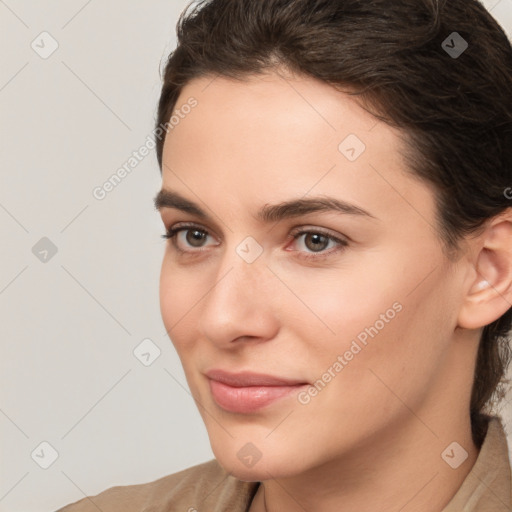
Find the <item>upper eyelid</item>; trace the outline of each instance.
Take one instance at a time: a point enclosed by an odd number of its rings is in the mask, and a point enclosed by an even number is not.
[[[336,241],[337,243],[346,245],[351,241],[348,236],[336,233],[337,234],[332,233],[329,229],[308,225],[302,225],[291,229],[291,236],[295,238],[301,235],[311,233],[318,233],[323,235],[332,240]],[[206,233],[207,235],[216,237],[216,235],[212,235],[211,230],[196,223],[184,223],[176,223],[170,226],[167,230],[168,232],[173,231],[177,232],[195,229]],[[221,237],[219,241],[223,241]]]
[[[329,228],[325,228],[306,224],[294,227],[291,231],[297,234],[303,231],[313,232],[317,232],[325,234],[334,238],[338,238],[350,240],[348,236],[332,232]],[[184,230],[189,229],[196,229],[205,232],[210,235],[214,236],[213,235],[211,230],[197,223],[189,222],[178,223],[172,224],[167,228],[168,231],[182,229]],[[216,237],[218,238],[222,240],[222,237]]]
[[[211,230],[198,224],[194,223],[176,223],[165,229],[169,232],[172,231],[191,230],[196,229],[196,230],[204,232],[211,236],[216,236],[217,235],[213,235]],[[222,238],[219,239],[222,240]]]

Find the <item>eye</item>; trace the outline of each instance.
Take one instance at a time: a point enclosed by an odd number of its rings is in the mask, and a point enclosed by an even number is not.
[[[303,243],[301,245],[313,253],[303,253],[299,250],[301,258],[308,259],[318,259],[326,257],[345,249],[348,245],[347,241],[332,235],[322,230],[316,229],[306,230],[302,229],[302,230],[292,235],[294,240],[296,241],[303,237]],[[331,244],[330,250],[325,251],[329,246]]]
[[[201,248],[204,241],[209,235],[208,231],[195,225],[178,225],[180,226],[168,229],[162,238],[169,240],[171,240],[173,245],[179,252],[183,253],[202,252],[198,251],[182,249],[178,243],[179,241],[186,246],[197,248]]]
[[[315,259],[319,260],[345,249],[348,244],[347,240],[342,239],[317,228],[309,230],[304,229],[291,235],[293,241],[297,241],[303,237],[302,247],[306,249],[305,251],[300,249],[293,251],[298,253],[300,258],[307,259]],[[171,240],[174,247],[178,252],[191,254],[203,252],[204,243],[210,235],[208,231],[201,227],[196,225],[182,225],[168,229],[162,237],[165,239]],[[183,249],[181,246],[192,248],[193,249]],[[330,244],[330,250],[326,250]]]

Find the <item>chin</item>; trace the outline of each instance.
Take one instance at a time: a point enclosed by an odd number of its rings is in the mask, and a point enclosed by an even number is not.
[[[270,478],[270,474],[260,469],[253,468],[244,468],[239,465],[235,465],[235,467],[225,467],[221,464],[227,472],[228,472],[234,477],[239,480],[249,482],[255,482],[267,480]]]
[[[242,444],[242,450],[238,446],[233,454],[233,448],[224,446],[218,449],[212,448],[218,463],[229,473],[239,480],[248,481],[262,481],[277,478],[285,478],[295,475],[301,469],[295,457],[291,457],[287,458],[285,454],[279,453],[275,450],[269,450],[267,455],[260,452],[261,458],[251,460],[251,451],[255,456],[257,452],[250,445],[245,447],[245,451]]]
[[[239,480],[250,482],[262,481],[277,477],[282,477],[281,472],[277,468],[277,475],[273,464],[265,463],[261,458],[253,467],[247,467],[237,459],[216,456],[218,462],[226,471]]]

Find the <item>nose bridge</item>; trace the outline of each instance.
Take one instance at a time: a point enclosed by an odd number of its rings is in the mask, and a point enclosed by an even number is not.
[[[257,258],[253,260],[246,257],[252,251],[243,252],[247,249],[244,241],[240,244],[226,248],[226,252],[222,256],[222,262],[219,266],[216,277],[215,284],[209,294],[209,298],[208,302],[216,303],[220,308],[223,305],[243,309],[251,304],[254,306],[260,302],[261,297],[260,293],[265,286],[268,280],[268,276],[264,276],[269,272],[261,255]]]
[[[202,329],[205,335],[211,339],[229,341],[241,336],[266,336],[265,329],[273,323],[270,302],[271,294],[269,288],[272,275],[268,268],[261,248],[259,256],[255,256],[257,247],[253,241],[244,239],[241,243],[228,246],[222,256],[222,260],[217,269],[215,281],[204,299],[202,315],[200,320]]]

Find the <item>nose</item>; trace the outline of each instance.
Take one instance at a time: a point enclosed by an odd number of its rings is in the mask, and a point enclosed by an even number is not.
[[[201,334],[221,348],[226,348],[238,346],[238,342],[249,339],[258,342],[271,339],[277,334],[279,324],[276,302],[279,288],[277,280],[266,264],[266,260],[263,255],[251,263],[246,262],[233,247],[223,255],[223,260],[218,269],[209,291],[201,302],[202,306],[198,328]]]

